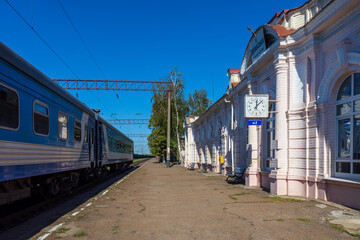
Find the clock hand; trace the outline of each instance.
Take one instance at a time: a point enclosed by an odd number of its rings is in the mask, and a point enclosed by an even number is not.
[[[255,109],[257,109],[258,105],[260,105],[263,101],[262,99],[260,102],[256,104]]]

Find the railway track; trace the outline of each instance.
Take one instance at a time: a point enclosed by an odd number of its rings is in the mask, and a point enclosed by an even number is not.
[[[109,180],[109,185],[113,184],[113,183],[127,175],[136,169],[142,164],[151,158],[146,159],[142,160],[132,163],[130,167],[124,170],[111,173],[101,178],[82,185],[76,188],[71,191],[67,192],[49,199],[39,201],[38,199],[31,199],[25,200],[21,203],[16,205],[10,206],[11,208],[6,210],[5,215],[0,216],[0,233],[4,232],[9,229],[18,225],[44,212],[48,209],[55,207],[67,201],[69,201],[76,196],[85,192]]]

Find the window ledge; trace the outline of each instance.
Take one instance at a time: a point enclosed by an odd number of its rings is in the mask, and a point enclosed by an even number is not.
[[[341,183],[347,184],[345,183],[352,184],[356,184],[360,186],[360,179],[344,179],[340,178],[328,177],[329,178],[324,178],[325,181],[328,181]]]

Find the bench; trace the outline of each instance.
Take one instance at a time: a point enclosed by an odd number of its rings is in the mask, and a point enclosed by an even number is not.
[[[231,173],[233,174],[228,174],[226,180],[229,184],[230,182],[233,183],[240,183],[243,176],[246,170],[246,168],[242,168],[236,167],[234,168],[234,172]]]
[[[195,166],[195,163],[194,162],[190,164],[187,168],[189,170],[194,170]]]

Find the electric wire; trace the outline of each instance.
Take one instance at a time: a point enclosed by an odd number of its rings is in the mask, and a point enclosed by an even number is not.
[[[61,2],[62,1],[58,0],[58,2],[60,6],[67,18],[71,24],[74,30],[77,34],[87,51],[93,61],[97,67],[99,71],[104,78],[106,81],[107,79],[107,78],[100,66],[96,60],[94,56],[90,50],[84,39],[80,33],[72,19]],[[91,92],[92,95],[110,112],[111,112],[96,96],[95,94]]]
[[[100,66],[96,60],[94,56],[90,50],[84,39],[81,35],[70,16],[62,4],[60,0],[58,0],[58,2],[62,9],[64,13],[68,19],[75,31],[85,47],[87,51],[97,67],[100,72],[104,78],[106,81],[107,79],[107,78],[102,70]]]
[[[17,10],[13,5],[12,6],[8,0],[4,0],[22,20],[40,39],[55,55],[68,69],[75,77],[79,79],[79,78],[76,74],[71,68],[56,52],[47,42],[35,29],[34,27],[30,25],[30,24]]]
[[[79,81],[80,79],[78,76],[72,69],[57,53],[47,42],[35,29],[20,13],[8,0],[5,0],[5,1],[22,20],[39,38],[54,54],[68,69]],[[104,103],[102,103],[100,99],[91,92],[91,93],[106,109],[110,112],[111,112]]]

